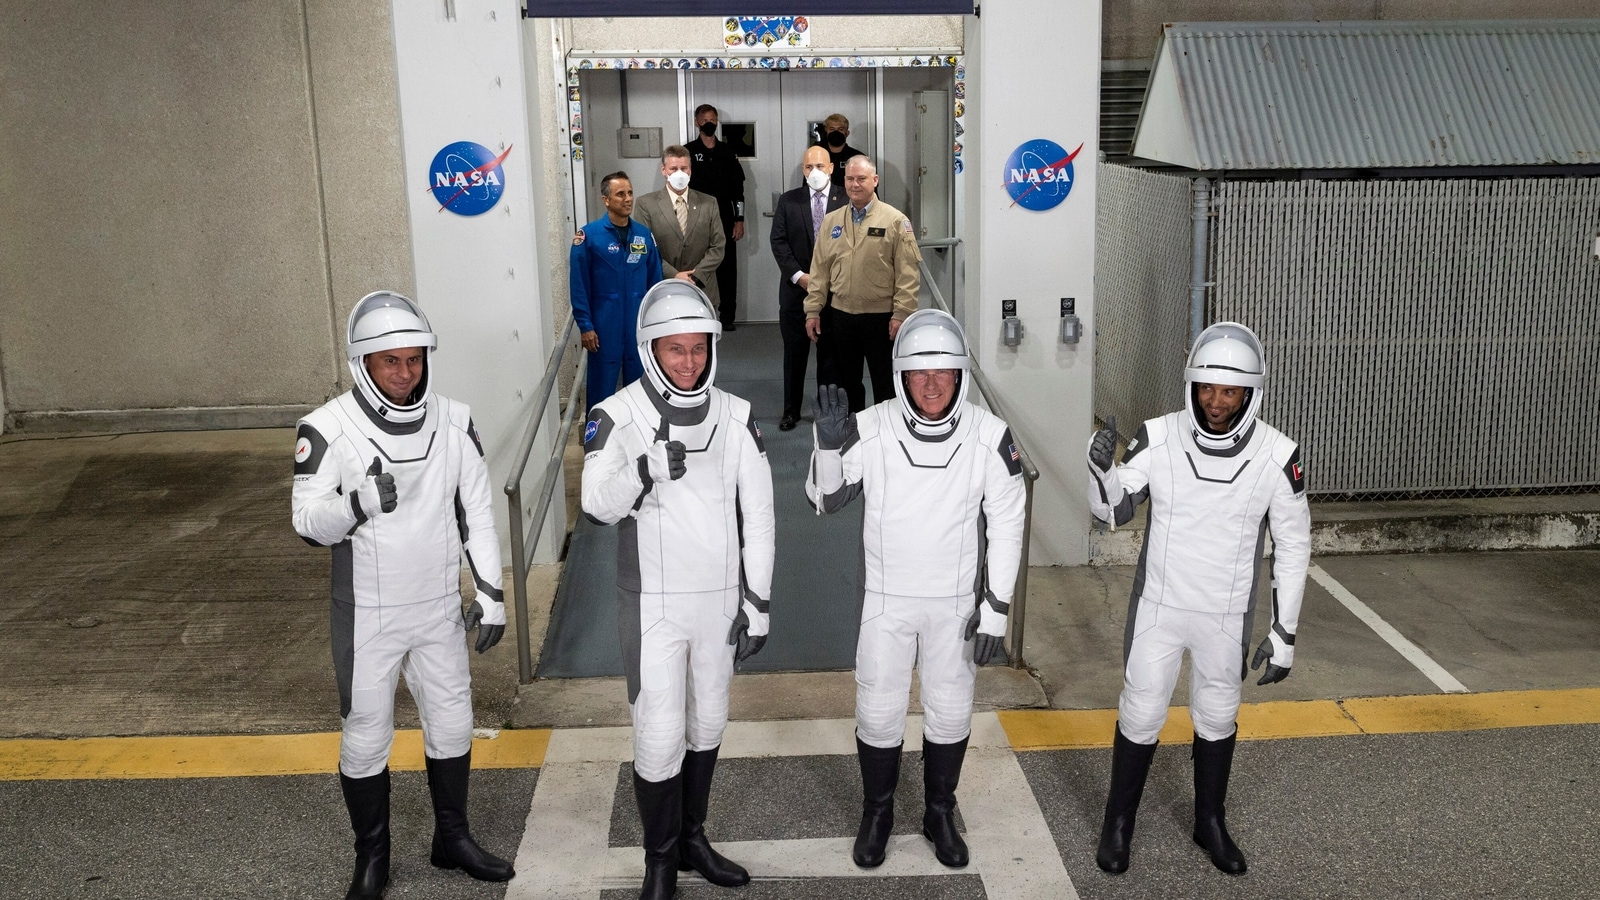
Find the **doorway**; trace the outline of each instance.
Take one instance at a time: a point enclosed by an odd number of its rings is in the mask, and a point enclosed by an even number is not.
[[[619,128],[659,128],[663,146],[695,138],[691,113],[701,102],[717,106],[722,124],[748,126],[743,135],[753,147],[741,160],[745,170],[745,238],[728,251],[738,255],[739,322],[777,322],[779,273],[769,242],[778,195],[801,184],[800,159],[812,140],[813,127],[835,112],[850,119],[849,144],[875,159],[880,173],[879,198],[910,215],[921,237],[945,237],[953,231],[956,200],[952,175],[959,158],[960,105],[928,110],[927,96],[949,97],[959,92],[960,67],[953,65],[921,65],[922,58],[909,57],[898,65],[774,68],[577,68],[572,117],[584,137],[576,163],[583,171],[584,196],[577,199],[577,210],[598,212],[597,197],[600,177],[612,171],[628,171],[638,194],[663,188],[658,157],[627,156],[617,136]],[[941,127],[926,128],[930,115]]]

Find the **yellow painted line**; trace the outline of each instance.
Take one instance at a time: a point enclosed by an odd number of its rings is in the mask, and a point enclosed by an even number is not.
[[[1311,701],[1283,701],[1241,705],[1238,718],[1240,740],[1261,740],[1367,734],[1424,733],[1575,724],[1600,724],[1600,689],[1556,690],[1400,696]],[[997,713],[1013,748],[1019,751],[1104,748],[1113,745],[1116,714],[1114,710],[1010,710]],[[1188,743],[1194,738],[1187,707],[1172,707],[1159,740],[1170,743]]]
[[[340,734],[335,732],[281,735],[137,737],[0,741],[0,781],[19,780],[139,779],[327,774],[337,772]],[[496,737],[473,739],[473,768],[541,768],[551,735],[549,729],[503,730]],[[391,769],[405,771],[425,769],[422,735],[419,730],[397,730],[390,760]]]

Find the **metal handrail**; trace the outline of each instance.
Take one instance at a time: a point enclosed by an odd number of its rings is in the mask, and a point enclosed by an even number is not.
[[[567,406],[560,431],[542,475],[540,499],[532,520],[531,539],[524,535],[521,483],[547,406],[555,386],[566,351],[575,332],[576,320],[570,317],[552,353],[531,410],[530,418],[504,490],[507,495],[512,557],[520,683],[529,684],[533,677],[531,647],[528,620],[527,580],[532,560],[554,493],[557,473],[565,452],[566,437],[570,432],[577,408],[577,395],[584,381],[576,370],[582,363],[581,355],[577,357],[573,382],[567,398]]]
[[[1011,614],[1008,618],[1010,643],[1007,649],[1012,668],[1024,668],[1022,652],[1025,628],[1026,596],[1034,484],[1041,476],[1016,431],[1012,430],[1011,435],[1019,454],[1025,485],[1025,514],[1020,563],[1013,594]],[[969,371],[985,402],[993,413],[1010,424],[1011,420],[1005,413],[990,383],[975,360],[971,360]],[[927,286],[934,304],[943,311],[954,316],[953,310],[945,299],[925,261],[918,261],[923,283]],[[918,241],[918,246],[925,248],[954,248],[962,243],[959,237]],[[954,286],[956,269],[955,253],[949,255],[952,286]]]

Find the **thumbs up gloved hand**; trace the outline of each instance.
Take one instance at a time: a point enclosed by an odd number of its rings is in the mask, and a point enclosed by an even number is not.
[[[1294,652],[1293,636],[1289,635],[1286,640],[1280,632],[1280,626],[1274,626],[1256,650],[1251,666],[1252,670],[1259,669],[1263,662],[1267,662],[1267,666],[1257,685],[1267,685],[1281,681],[1288,677],[1292,664]]]
[[[393,473],[383,473],[380,457],[375,456],[365,478],[356,490],[354,497],[359,515],[370,518],[382,513],[392,512],[397,507],[397,495]]]
[[[986,590],[984,599],[979,601],[976,611],[968,621],[964,636],[966,640],[976,640],[973,653],[973,661],[980,666],[985,665],[997,657],[1004,662],[1008,658],[1003,645],[1010,604],[1000,602],[991,591]]]
[[[497,590],[492,597],[480,589],[479,595],[470,605],[464,616],[465,630],[470,631],[477,627],[478,633],[475,649],[480,654],[495,646],[503,636],[506,620],[505,608],[502,595]]]
[[[730,629],[727,643],[735,646],[735,662],[742,662],[753,656],[763,648],[769,628],[769,601],[763,600],[746,589],[741,607]]]
[[[686,449],[682,441],[668,440],[669,424],[663,420],[654,437],[653,442],[638,459],[639,474],[642,482],[646,485],[680,479],[686,472]]]
[[[1112,470],[1118,437],[1115,415],[1106,419],[1106,429],[1094,433],[1088,451],[1090,464],[1101,473],[1106,473]]]
[[[848,393],[837,385],[822,385],[818,390],[815,430],[817,446],[821,450],[841,450],[857,433],[855,416],[849,409]]]

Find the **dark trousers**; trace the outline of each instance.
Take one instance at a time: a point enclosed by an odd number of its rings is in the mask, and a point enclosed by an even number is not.
[[[724,327],[735,324],[738,303],[737,298],[737,270],[736,249],[738,244],[733,240],[731,231],[725,230],[725,255],[716,271],[717,287],[719,294],[719,318]]]
[[[798,419],[801,414],[806,376],[812,344],[805,331],[805,318],[803,297],[792,300],[780,300],[779,323],[783,346],[783,416],[791,416]]]
[[[819,383],[832,383],[844,388],[848,394],[851,412],[859,412],[867,407],[862,376],[862,364],[866,365],[872,384],[874,405],[896,396],[891,364],[892,343],[887,332],[892,312],[855,314],[843,313],[829,306],[823,308],[821,318],[822,335],[819,345]]]

